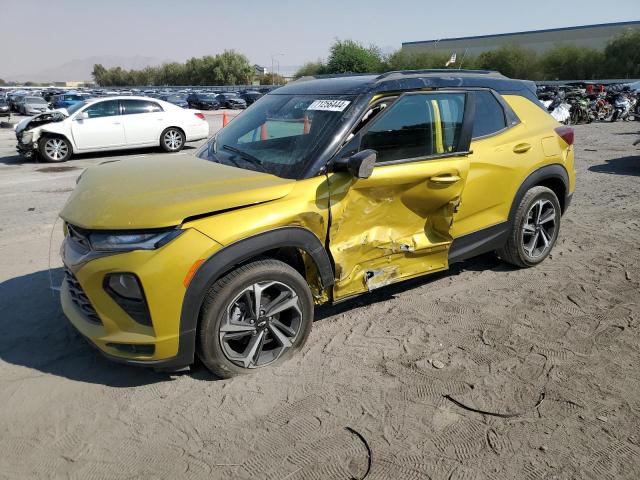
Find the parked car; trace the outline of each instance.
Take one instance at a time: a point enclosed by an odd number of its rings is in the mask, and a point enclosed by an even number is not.
[[[15,126],[19,153],[29,157],[37,153],[46,161],[59,162],[68,160],[72,154],[99,151],[144,147],[159,146],[167,152],[176,152],[181,150],[186,142],[207,138],[209,131],[209,125],[201,112],[194,110],[184,110],[167,102],[143,97],[124,96],[108,98],[91,99],[77,103],[67,109],[44,113],[22,121]]]
[[[247,106],[247,102],[243,99],[235,92],[226,92],[220,94],[216,97],[220,104],[222,108],[233,109],[245,109]]]
[[[42,97],[34,96],[25,96],[22,100],[19,105],[20,113],[27,115],[35,115],[49,110],[49,105],[47,101]]]
[[[76,93],[66,93],[64,94],[56,95],[52,97],[51,104],[52,108],[56,109],[63,108],[67,108],[77,103],[81,102],[86,99],[83,95]]]
[[[20,108],[19,106],[21,102],[27,94],[25,93],[12,93],[8,95],[8,101],[10,108],[11,111],[18,113]]]
[[[0,99],[0,116],[10,116],[11,113],[9,104],[8,103],[5,99]]]
[[[184,94],[171,94],[167,95],[161,95],[160,98],[165,101],[182,108],[189,108],[189,105],[186,99],[188,97]]]
[[[187,96],[186,100],[190,108],[205,110],[216,110],[220,108],[220,103],[213,94],[201,93],[192,93]]]
[[[263,94],[257,91],[252,91],[248,90],[248,91],[241,92],[240,97],[245,100],[245,101],[248,107],[264,95]]]
[[[247,373],[286,360],[303,346],[312,328],[315,304],[336,302],[398,282],[447,269],[450,264],[493,250],[505,261],[519,267],[537,266],[550,255],[575,186],[573,130],[556,122],[538,103],[533,82],[512,80],[494,72],[449,70],[329,77],[294,81],[261,99],[223,129],[194,155],[177,161],[137,159],[94,166],[85,171],[61,213],[67,234],[61,251],[67,274],[60,291],[63,310],[73,325],[108,357],[130,364],[177,369],[193,363],[196,353],[210,370],[223,377]]]

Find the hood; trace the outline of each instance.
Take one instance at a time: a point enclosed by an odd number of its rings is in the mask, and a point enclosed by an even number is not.
[[[49,111],[30,117],[26,118],[17,123],[15,127],[15,132],[18,133],[28,129],[37,127],[48,123],[59,122],[67,118],[66,110],[62,109]]]
[[[85,170],[60,215],[66,222],[88,229],[141,229],[167,227],[181,224],[185,218],[274,200],[286,196],[293,188],[295,181],[263,173],[228,166],[201,159],[191,155],[167,155],[160,158],[148,157],[107,162]]]

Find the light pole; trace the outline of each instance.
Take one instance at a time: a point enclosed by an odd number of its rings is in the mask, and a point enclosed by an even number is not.
[[[271,74],[272,86],[274,83],[274,61],[276,57],[286,55],[283,53],[274,53],[276,54],[271,54],[271,61],[272,63]],[[279,67],[278,65],[278,69],[279,71]],[[278,64],[279,66],[279,61]]]

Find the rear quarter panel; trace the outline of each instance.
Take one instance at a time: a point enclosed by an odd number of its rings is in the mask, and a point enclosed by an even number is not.
[[[462,196],[462,203],[456,216],[451,231],[453,238],[480,230],[507,221],[514,198],[519,187],[530,174],[546,165],[557,164],[563,165],[569,175],[569,192],[573,192],[575,185],[575,174],[573,162],[573,147],[566,144],[557,134],[554,129],[560,126],[550,115],[527,99],[517,95],[503,95],[504,99],[511,107],[520,119],[520,123],[499,134],[475,140],[471,143],[470,168],[466,186]],[[513,148],[522,143],[530,144],[531,148],[525,153],[514,153]]]

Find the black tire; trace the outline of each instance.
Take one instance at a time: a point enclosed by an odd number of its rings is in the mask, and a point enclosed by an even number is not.
[[[184,147],[186,139],[184,132],[180,129],[176,127],[167,127],[162,133],[160,137],[160,145],[163,150],[170,153],[177,152],[181,151]]]
[[[561,220],[561,208],[557,197],[553,191],[546,187],[536,186],[527,191],[517,208],[514,221],[506,244],[496,253],[506,262],[522,268],[535,266],[543,261],[550,253],[557,239]],[[546,220],[546,227],[538,225],[531,229],[531,216],[536,214],[535,208],[539,204],[542,212],[549,216],[553,213],[553,231],[548,230],[550,220]],[[535,248],[537,244],[542,244],[540,249]],[[533,244],[533,248],[529,251],[527,247]],[[544,227],[544,232],[539,231]],[[524,231],[527,224],[527,232]],[[550,209],[552,205],[553,212]]]
[[[197,352],[200,359],[211,372],[220,377],[225,378],[253,372],[267,365],[276,365],[286,360],[304,346],[312,327],[314,306],[312,295],[306,280],[292,267],[280,261],[272,259],[262,259],[250,262],[237,268],[215,282],[209,291],[203,303],[198,330]],[[230,334],[220,332],[221,326],[230,327],[230,316],[235,320],[233,325],[253,323],[251,312],[243,312],[240,320],[235,316],[229,314],[243,300],[254,284],[268,285],[270,281],[286,287],[297,296],[297,306],[292,316],[296,317],[297,330],[292,319],[287,328],[296,332],[288,348],[278,341],[273,332],[271,323],[263,326],[267,317],[258,315],[255,321],[255,332],[244,334],[240,339],[231,341],[246,341],[247,345],[238,347],[245,353],[251,351],[250,344],[257,335],[264,335],[257,354],[252,355],[249,366],[241,365],[242,360],[232,361],[229,357],[230,348],[229,341],[223,342],[222,337]],[[282,315],[285,311],[268,319],[277,322],[288,322]],[[263,354],[268,358],[273,357],[270,361],[260,365]],[[251,295],[249,292],[248,299],[253,310]],[[270,344],[275,350],[266,350]]]
[[[66,161],[71,157],[73,152],[71,144],[66,138],[58,136],[43,136],[38,143],[38,152],[41,158],[47,162],[58,163]]]

